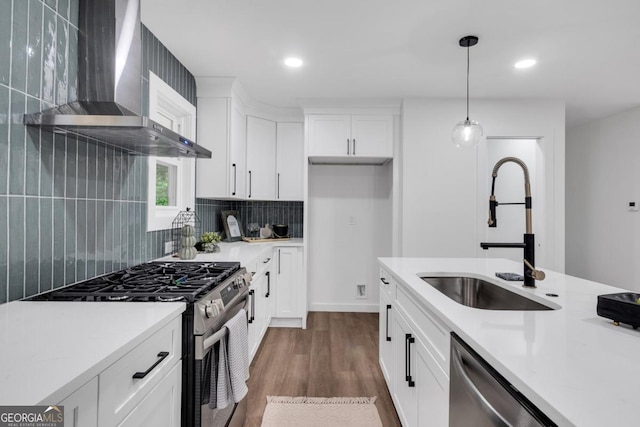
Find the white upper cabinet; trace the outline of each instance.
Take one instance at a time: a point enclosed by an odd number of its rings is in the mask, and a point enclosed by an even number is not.
[[[381,164],[393,158],[394,120],[392,115],[367,115],[363,114],[355,115],[322,115],[307,115],[308,132],[309,158],[312,163],[358,163]]]
[[[303,200],[303,178],[304,140],[303,123],[277,123],[276,155],[276,200]]]
[[[246,190],[248,199],[263,200],[274,200],[276,195],[276,122],[259,118],[248,115],[247,120],[247,185]]]
[[[198,99],[197,118],[197,137],[198,143],[212,152],[212,159],[197,159],[196,176],[196,197],[203,198],[245,198],[246,150],[246,118],[239,103],[231,98],[219,97],[203,97]]]

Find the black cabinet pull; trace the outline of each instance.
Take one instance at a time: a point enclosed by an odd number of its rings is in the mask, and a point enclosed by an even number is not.
[[[278,249],[278,273],[280,276],[281,272],[281,251],[282,250]]]
[[[391,341],[391,337],[389,335],[389,311],[392,307],[391,305],[387,305],[386,308],[386,341]]]
[[[356,155],[356,140],[357,139],[353,138],[353,155]]]
[[[265,296],[267,299],[270,295],[270,272],[267,271],[265,274],[267,278],[267,291],[265,295]]]
[[[280,173],[277,173],[277,199],[280,199]]]
[[[249,192],[248,197],[251,198],[252,184],[252,172],[250,171],[248,171],[249,175]]]
[[[405,334],[405,355],[406,359],[405,362],[406,380],[409,387],[415,387],[415,383],[412,378],[411,371],[411,362],[410,345],[415,343],[415,338],[413,338],[411,334]]]
[[[144,372],[135,372],[132,378],[135,379],[141,379],[148,375],[151,371],[165,359],[169,354],[169,352],[167,352],[163,351],[163,352],[158,353],[157,358],[158,356],[158,360],[150,367]]]
[[[251,301],[250,305],[251,309],[250,308],[251,313],[249,317],[248,318],[248,323],[253,323],[254,318],[255,320],[254,313],[255,308],[254,301],[255,297],[254,296],[255,291],[253,290],[249,290],[249,296]]]
[[[350,141],[351,140],[347,139],[347,154],[350,155]]]
[[[383,284],[388,285],[389,285],[389,283],[386,279],[381,277],[380,280],[381,280]]]
[[[232,195],[236,195],[237,185],[237,168],[235,163],[232,164],[233,169],[234,179],[234,184]]]
[[[262,262],[264,263],[268,263],[271,259],[272,258],[267,258],[267,259]]]

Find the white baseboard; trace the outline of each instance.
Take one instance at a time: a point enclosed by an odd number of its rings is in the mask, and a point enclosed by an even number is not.
[[[309,311],[332,312],[358,312],[375,313],[379,312],[379,304],[352,304],[330,303],[311,303],[310,306]]]
[[[271,327],[294,328],[304,328],[303,326],[302,318],[280,318],[272,317],[269,326]]]

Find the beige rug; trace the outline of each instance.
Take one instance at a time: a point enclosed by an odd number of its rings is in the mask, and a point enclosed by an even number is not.
[[[267,405],[263,416],[262,427],[341,427],[383,427],[375,403],[376,397],[358,397],[354,398],[344,397],[325,398],[274,396],[267,396]]]

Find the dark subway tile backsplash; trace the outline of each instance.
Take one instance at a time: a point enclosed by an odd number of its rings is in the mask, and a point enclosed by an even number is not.
[[[277,201],[247,201],[225,200],[196,199],[196,213],[201,221],[202,231],[224,231],[221,214],[223,210],[237,210],[243,233],[247,236],[251,235],[247,224],[256,223],[262,228],[266,224],[284,224],[289,226],[289,236],[299,238],[303,238],[303,202]]]
[[[164,241],[172,240],[170,230],[146,232],[147,158],[132,156],[115,148],[72,136],[59,135],[23,126],[22,114],[35,112],[75,100],[77,95],[78,9],[80,0],[0,0],[0,304],[163,256]],[[152,33],[142,26],[144,70],[151,70],[194,105],[196,101],[195,79]],[[148,71],[139,76],[143,82],[144,114],[148,114]]]

